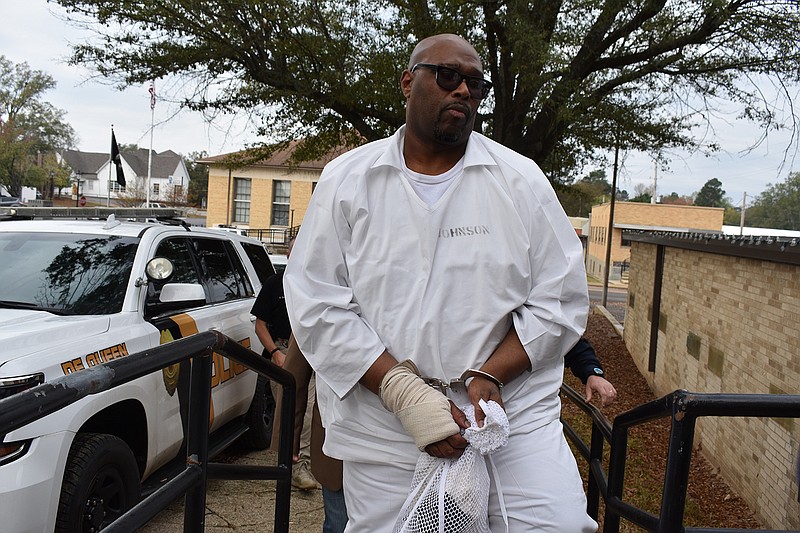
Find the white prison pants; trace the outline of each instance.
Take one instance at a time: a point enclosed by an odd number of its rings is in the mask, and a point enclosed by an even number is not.
[[[561,423],[557,420],[528,434],[514,434],[508,445],[491,455],[498,472],[511,533],[543,532],[550,533],[593,533],[598,526],[586,513],[586,500],[582,483],[575,459],[564,437]],[[345,461],[343,478],[348,517],[346,533],[391,533],[395,521],[408,495],[413,475],[413,467]],[[505,527],[491,467],[489,466],[491,489],[489,500],[490,530],[494,533],[504,533]]]

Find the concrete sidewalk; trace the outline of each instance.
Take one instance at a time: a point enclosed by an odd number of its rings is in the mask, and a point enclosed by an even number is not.
[[[208,484],[205,533],[265,533],[274,531],[275,481],[210,480]],[[294,533],[321,533],[324,516],[321,490],[305,491],[293,489],[291,495],[289,532]],[[142,533],[183,533],[183,497],[159,514],[146,526],[138,531]],[[237,449],[217,460],[225,461],[229,458],[231,463],[265,466],[273,466],[278,463],[274,452],[264,451],[241,452]]]

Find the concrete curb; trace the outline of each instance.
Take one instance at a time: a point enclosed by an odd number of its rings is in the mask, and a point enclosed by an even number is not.
[[[594,306],[593,312],[596,314],[600,314],[604,316],[611,324],[619,336],[623,338],[623,333],[624,329],[623,325],[608,311],[608,309],[601,305]]]

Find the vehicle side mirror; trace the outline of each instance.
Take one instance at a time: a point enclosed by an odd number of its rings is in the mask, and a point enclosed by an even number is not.
[[[202,285],[189,283],[167,283],[162,288],[159,297],[159,302],[164,303],[184,302],[193,301],[205,301],[205,294]]]

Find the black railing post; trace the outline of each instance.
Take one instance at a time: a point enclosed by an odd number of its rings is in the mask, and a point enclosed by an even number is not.
[[[184,533],[204,532],[205,518],[206,488],[208,460],[208,438],[209,432],[211,377],[213,351],[209,350],[204,354],[191,359],[191,374],[188,441],[186,453],[187,466],[195,465],[200,467],[202,474],[198,483],[188,490],[185,497],[184,516]]]
[[[286,475],[276,478],[276,495],[274,519],[275,523],[275,533],[289,533],[290,517],[291,477],[294,424],[287,424],[281,423],[279,429],[278,467],[286,470]],[[281,409],[280,413],[281,421],[293,419],[295,407],[295,390],[290,387],[282,387]]]
[[[627,426],[618,426],[615,424],[612,428],[612,435],[610,447],[610,454],[608,478],[608,486],[603,528],[603,533],[618,533],[620,525],[620,514],[608,503],[612,500],[622,501],[627,448],[628,432]]]
[[[661,510],[658,533],[680,533],[683,529],[683,523],[692,449],[696,418],[688,408],[689,396],[686,391],[675,391],[673,395],[671,428],[663,489]]]
[[[604,442],[604,437],[597,424],[593,423],[592,427],[588,474],[587,481],[587,513],[596,521],[599,515],[599,504],[601,493],[599,486],[599,481],[596,476],[592,467],[596,462],[602,466]]]

